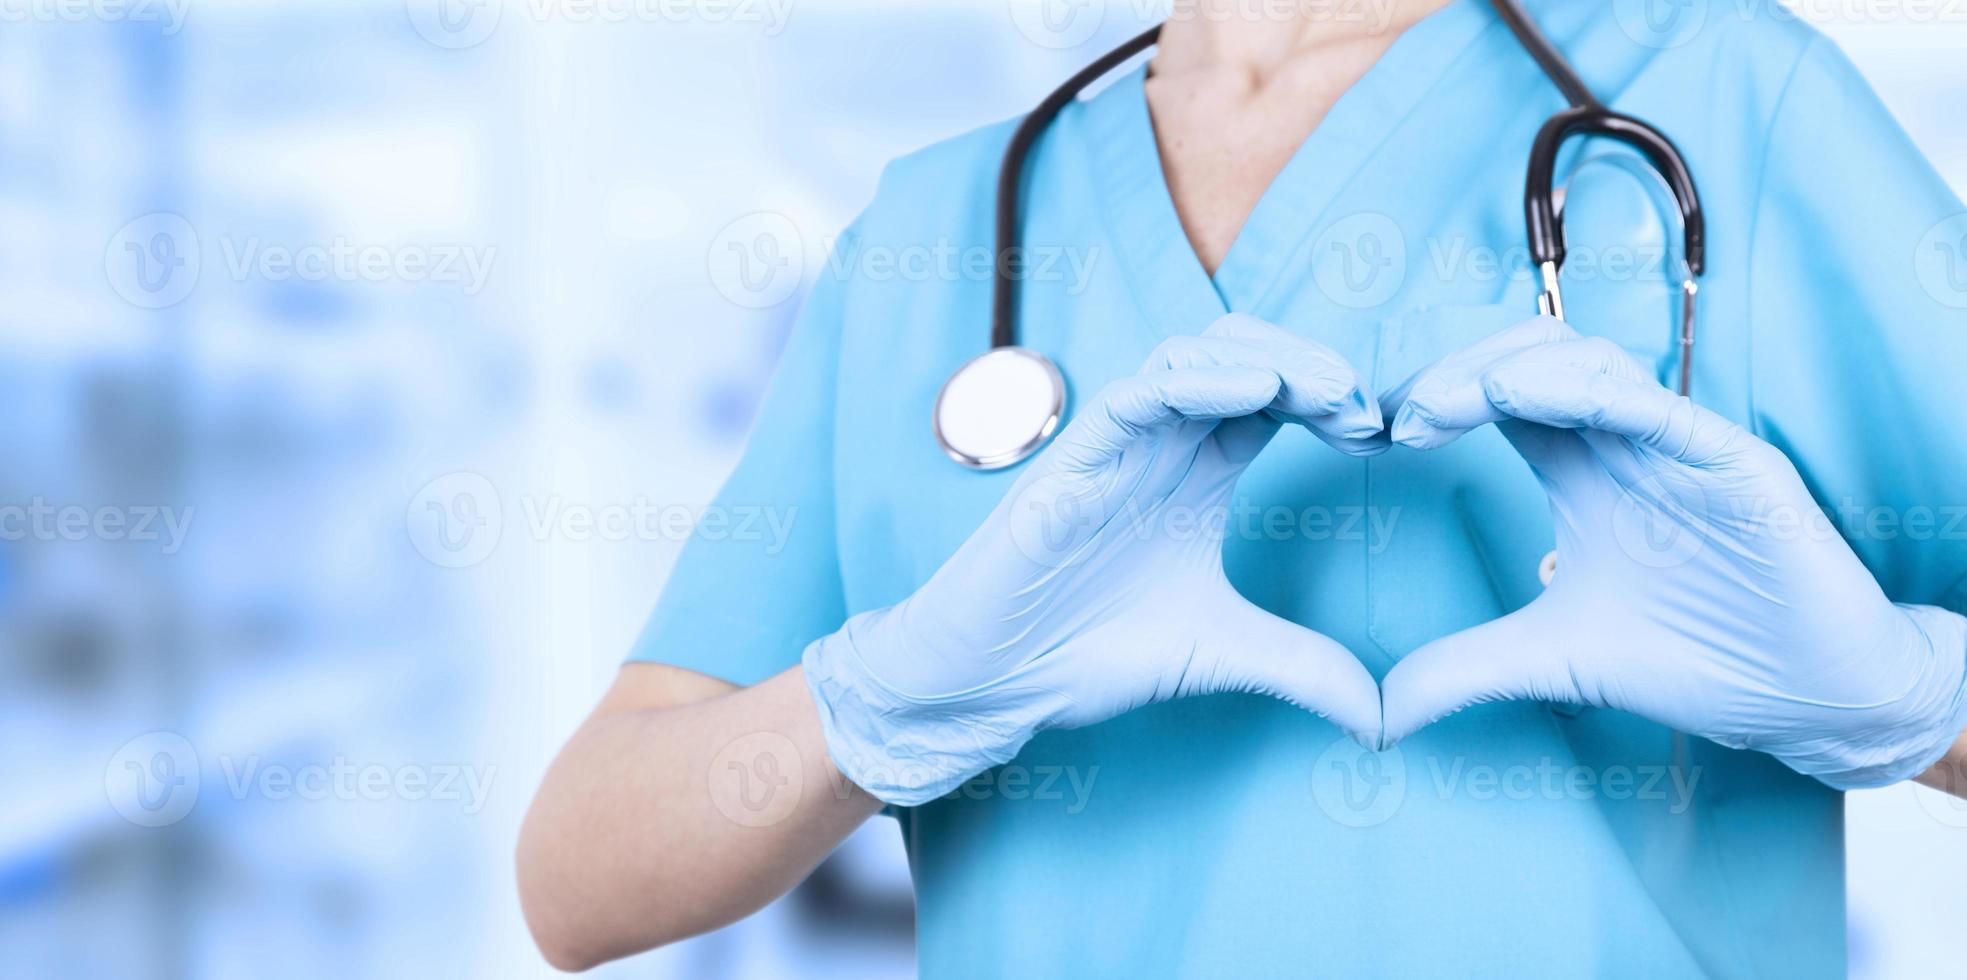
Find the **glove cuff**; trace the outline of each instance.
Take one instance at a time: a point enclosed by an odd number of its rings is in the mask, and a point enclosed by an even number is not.
[[[822,726],[829,756],[842,775],[884,803],[900,806],[917,806],[948,794],[977,773],[1012,759],[1038,728],[1033,721],[1000,720],[1002,715],[1030,715],[1032,711],[977,711],[971,697],[920,698],[901,693],[879,680],[857,646],[876,630],[890,610],[879,610],[852,617],[839,631],[809,644],[802,656],[802,670]]]
[[[1814,774],[1822,781],[1840,791],[1888,786],[1920,775],[1942,759],[1967,727],[1967,617],[1933,606],[1896,604],[1914,626],[1917,639],[1928,645],[1924,660],[1928,672],[1892,710],[1898,719],[1860,737],[1848,761],[1860,764],[1842,771]]]

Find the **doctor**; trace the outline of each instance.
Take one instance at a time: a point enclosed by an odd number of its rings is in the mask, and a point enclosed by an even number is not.
[[[990,242],[995,175],[1013,123],[995,125],[898,160],[838,247],[855,273],[816,286],[721,503],[796,513],[788,540],[693,540],[620,677],[547,774],[519,843],[520,891],[535,938],[555,966],[580,969],[727,924],[781,895],[884,803],[903,826],[917,891],[920,969],[925,976],[1843,976],[1842,790],[1915,778],[1958,789],[1967,678],[1967,459],[1957,427],[1967,412],[1963,209],[1834,47],[1790,18],[1729,8],[1664,41],[1605,4],[1534,2],[1530,11],[1603,100],[1672,133],[1699,178],[1709,234],[1695,405],[1670,393],[1677,285],[1664,188],[1628,149],[1580,142],[1564,153],[1567,321],[1534,317],[1536,284],[1521,269],[1521,169],[1532,134],[1563,101],[1485,2],[1410,0],[1380,23],[1321,15],[1250,20],[1246,3],[1180,4],[1151,63],[1062,112],[1026,165],[1024,247],[1075,250],[1077,272],[1022,282],[1022,343],[1055,359],[1073,386],[1069,425],[1023,466],[985,475],[954,466],[924,431],[940,383],[979,348],[990,279],[900,280],[853,256]]]

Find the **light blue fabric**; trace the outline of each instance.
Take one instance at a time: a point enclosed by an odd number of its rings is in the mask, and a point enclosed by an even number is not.
[[[939,801],[902,812],[918,894],[920,961],[924,976],[1842,976],[1844,969],[1842,797],[1763,754],[1726,749],[1616,711],[1511,703],[1472,707],[1373,757],[1305,711],[1264,697],[1220,695],[1148,707],[1085,729],[1041,733],[1014,760]],[[1682,44],[1637,43],[1611,4],[1544,2],[1531,10],[1604,99],[1665,129],[1689,158],[1707,207],[1709,249],[1696,399],[1785,451],[1893,601],[1963,608],[1967,523],[1952,523],[1967,474],[1957,426],[1967,415],[1967,272],[1955,267],[1964,211],[1833,47],[1785,16],[1718,8]],[[1523,163],[1532,134],[1561,101],[1484,3],[1459,0],[1406,32],[1331,112],[1265,195],[1213,282],[1192,256],[1164,186],[1138,71],[1061,114],[1029,164],[1026,246],[1062,258],[1023,287],[1023,340],[1061,364],[1076,407],[1170,336],[1197,333],[1227,310],[1253,314],[1335,348],[1381,389],[1533,312],[1535,287],[1521,267]],[[995,171],[1010,122],[943,143],[894,164],[804,312],[724,503],[797,508],[790,539],[692,541],[634,654],[749,683],[796,664],[803,648],[855,613],[898,603],[930,578],[1019,476],[963,471],[940,454],[927,425],[938,385],[987,343],[988,276],[899,276],[870,259],[940,247],[988,249]],[[1346,644],[1377,677],[1419,645],[1519,608],[1539,594],[1538,563],[1555,545],[1545,494],[1493,426],[1436,451],[1354,459],[1288,427],[1245,473],[1224,561],[1233,584],[1256,604]],[[1623,148],[1582,143],[1565,154],[1572,324],[1618,343],[1669,380],[1676,283],[1665,271],[1659,188]]]

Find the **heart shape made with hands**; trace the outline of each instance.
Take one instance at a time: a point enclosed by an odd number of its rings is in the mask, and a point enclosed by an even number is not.
[[[921,587],[897,605],[861,613],[807,648],[801,664],[834,762],[848,778],[889,804],[914,805],[941,796],[977,772],[1010,759],[1041,730],[1092,725],[1148,704],[1227,691],[1275,696],[1325,717],[1367,746],[1386,747],[1448,713],[1478,702],[1525,698],[1618,708],[1729,746],[1762,750],[1837,787],[1878,785],[1916,774],[1940,756],[1967,722],[1967,620],[1939,608],[1893,605],[1813,502],[1789,459],[1742,428],[1665,390],[1624,351],[1548,317],[1523,322],[1440,360],[1380,401],[1336,351],[1248,316],[1229,315],[1200,335],[1164,341],[1137,375],[1106,385],[1024,470],[978,528]],[[1222,561],[1223,524],[1238,480],[1283,424],[1301,424],[1341,451],[1365,457],[1400,446],[1434,449],[1481,425],[1495,424],[1545,488],[1557,533],[1557,574],[1545,592],[1520,610],[1416,648],[1379,682],[1337,641],[1259,608],[1230,585]],[[1648,533],[1671,530],[1667,551],[1651,549]],[[1781,533],[1800,514],[1814,533]],[[1200,531],[1163,534],[1179,519]]]
[[[1557,540],[1557,572],[1543,593],[1520,610],[1424,645],[1402,658],[1382,680],[1382,748],[1467,705],[1497,700],[1537,700],[1619,709],[1732,748],[1756,749],[1839,788],[1882,785],[1915,775],[1940,758],[1967,721],[1967,700],[1962,697],[1967,620],[1938,608],[1893,604],[1814,501],[1789,458],[1747,430],[1665,389],[1626,351],[1604,339],[1583,337],[1562,321],[1542,316],[1503,330],[1426,368],[1384,398],[1388,441],[1419,450],[1438,449],[1480,425],[1494,424],[1530,467],[1549,498]]]

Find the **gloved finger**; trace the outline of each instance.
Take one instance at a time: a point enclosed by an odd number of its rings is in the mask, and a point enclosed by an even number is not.
[[[1323,415],[1308,415],[1298,419],[1328,444],[1353,456],[1372,456],[1385,451],[1391,445],[1384,437],[1384,416],[1380,403],[1366,380],[1344,356],[1328,346],[1252,316],[1233,312],[1217,319],[1204,333],[1205,337],[1231,338],[1274,353],[1286,363],[1337,364],[1350,381],[1336,410]]]
[[[1081,465],[1092,465],[1112,458],[1147,433],[1188,421],[1212,421],[1250,415],[1260,411],[1274,401],[1282,383],[1274,371],[1249,367],[1199,367],[1164,371],[1121,379],[1107,385],[1059,436],[1057,447],[1068,461]]]
[[[1477,382],[1484,370],[1501,359],[1543,345],[1577,339],[1580,335],[1564,321],[1541,315],[1514,325],[1448,355],[1412,376],[1385,396],[1383,409],[1392,414],[1387,433],[1390,440],[1415,449],[1431,449],[1447,445],[1466,432],[1505,417],[1484,398]]]
[[[1367,441],[1381,430],[1382,418],[1378,402],[1352,365],[1334,350],[1248,317],[1230,316],[1218,321],[1201,337],[1173,337],[1157,347],[1142,372],[1207,365],[1263,367],[1276,371],[1283,383],[1278,398],[1266,411],[1273,418],[1306,426],[1336,448],[1358,455],[1372,455],[1386,448]],[[1247,336],[1216,335],[1226,321],[1231,323],[1249,321],[1236,329],[1252,332]]]
[[[1529,700],[1574,703],[1584,702],[1561,650],[1553,649],[1548,630],[1540,625],[1533,606],[1426,644],[1400,660],[1382,680],[1383,726],[1381,749],[1388,748],[1431,723],[1473,704],[1506,700]]]
[[[1259,412],[1251,415],[1223,420],[1215,430],[1216,441],[1221,447],[1224,458],[1233,464],[1246,465],[1255,459],[1268,444],[1283,424],[1265,412]]]
[[[1306,401],[1305,386],[1301,378],[1294,392],[1292,381],[1280,375],[1281,387],[1278,397],[1268,408],[1250,415],[1223,420],[1214,432],[1226,459],[1236,464],[1248,464],[1265,448],[1285,421],[1296,421],[1295,417],[1280,412],[1279,404]],[[1142,374],[1168,370],[1215,366],[1259,366],[1259,362],[1269,359],[1252,347],[1239,351],[1216,345],[1235,344],[1227,341],[1206,341],[1193,337],[1179,337],[1159,345],[1142,368]]]
[[[1482,378],[1483,396],[1498,410],[1511,417],[1551,427],[1594,430],[1624,437],[1689,465],[1699,466],[1745,443],[1745,433],[1737,425],[1666,389],[1628,354],[1610,342],[1595,338],[1550,345],[1520,354],[1492,365]]]
[[[1164,370],[1212,366],[1259,367],[1277,372],[1282,383],[1277,399],[1266,411],[1285,421],[1308,422],[1311,418],[1329,415],[1348,409],[1360,400],[1359,380],[1349,364],[1330,351],[1287,352],[1234,339],[1204,336],[1182,336],[1169,339],[1158,345],[1142,368],[1143,374]]]
[[[1327,719],[1364,744],[1375,744],[1380,730],[1380,694],[1373,677],[1350,650],[1326,636],[1272,614],[1244,600],[1238,613],[1228,621],[1212,624],[1209,636],[1198,644],[1196,662],[1188,672],[1182,695],[1228,692],[1254,693],[1283,699]]]
[[[1597,467],[1587,466],[1595,452],[1580,432],[1551,427],[1506,417],[1495,424],[1512,448],[1527,462],[1549,496],[1555,499],[1566,495],[1568,486],[1575,484],[1579,473],[1591,473]]]

